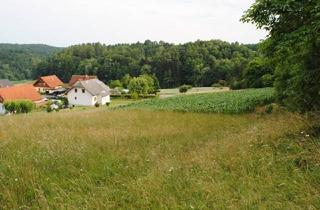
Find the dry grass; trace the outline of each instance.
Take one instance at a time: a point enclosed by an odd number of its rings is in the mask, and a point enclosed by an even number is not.
[[[260,116],[252,114],[232,116],[228,115],[140,111],[121,110],[109,111],[102,109],[92,109],[83,111],[52,113],[34,113],[30,115],[13,116],[0,118],[0,206],[4,209],[52,208],[61,209],[224,209],[320,209],[320,203],[320,157],[317,143],[299,132],[306,130],[305,119],[299,116],[286,113]]]

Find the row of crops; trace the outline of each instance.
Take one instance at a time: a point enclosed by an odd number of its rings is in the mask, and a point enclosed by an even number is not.
[[[128,109],[137,109],[160,110],[178,111],[185,112],[192,112],[215,113],[227,113],[231,114],[244,113],[252,111],[258,106],[260,106],[272,103],[275,99],[274,88],[265,88],[263,89],[251,89],[235,91],[215,93],[198,94],[190,95],[183,95],[169,98],[165,99],[156,99],[144,101],[127,105],[122,107]]]

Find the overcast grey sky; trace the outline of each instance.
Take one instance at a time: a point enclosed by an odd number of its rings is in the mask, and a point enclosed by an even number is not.
[[[252,4],[255,0],[0,0],[0,43],[41,43],[58,46],[66,46],[74,44],[89,42],[100,42],[108,44],[121,43],[131,43],[148,39],[157,41],[161,40],[176,43],[182,43],[199,39],[205,40],[214,39],[220,39],[231,42],[238,41],[242,43],[255,43],[265,37],[265,31],[257,30],[253,25],[241,23],[239,20],[245,10]]]

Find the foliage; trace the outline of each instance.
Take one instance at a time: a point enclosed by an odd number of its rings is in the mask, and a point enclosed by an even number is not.
[[[246,90],[225,92],[202,94],[187,95],[172,97],[164,99],[155,99],[127,105],[122,108],[129,109],[141,109],[162,110],[166,110],[186,112],[193,112],[216,113],[224,113],[233,114],[249,112],[254,111],[257,106],[265,105],[274,102],[275,98],[274,89],[272,88],[266,88],[262,89],[250,89]]]
[[[131,94],[145,95],[148,94],[149,89],[148,82],[145,78],[139,77],[134,77],[130,82],[128,87],[130,91]]]
[[[123,87],[127,88],[131,77],[137,77],[144,74],[153,75],[159,80],[159,84],[162,88],[173,87],[178,87],[184,84],[190,84],[194,86],[210,86],[220,80],[232,81],[236,78],[240,77],[245,67],[257,54],[253,47],[249,47],[238,43],[230,43],[217,40],[192,42],[180,45],[176,45],[163,42],[152,42],[148,40],[143,43],[110,45],[104,45],[99,43],[78,45],[72,46],[40,63],[37,68],[36,76],[55,74],[64,81],[67,82],[73,74],[90,74],[97,75],[99,79],[107,83],[113,80],[122,80]]]
[[[6,111],[10,113],[18,114],[23,113],[28,113],[32,111],[35,107],[35,105],[32,101],[24,100],[21,100],[17,101],[13,101],[5,102],[4,105]]]
[[[111,80],[109,83],[109,87],[113,89],[116,88],[122,88],[123,86],[120,80]]]
[[[145,74],[138,77],[135,77],[130,80],[128,87],[130,91],[130,93],[136,93],[139,95],[156,94],[159,90],[158,84],[158,80],[155,77],[148,75]]]
[[[179,92],[181,93],[185,93],[193,87],[190,85],[183,85],[179,87]]]
[[[0,78],[6,78],[12,80],[19,80],[32,79],[34,75],[34,71],[39,63],[55,53],[61,51],[62,49],[44,45],[29,45],[7,44],[0,44]]]
[[[132,78],[129,74],[126,74],[121,80],[121,81],[123,88],[126,88],[127,89],[129,85],[130,81]]]
[[[320,109],[320,64],[319,60],[320,54],[320,40],[319,36],[320,20],[320,0],[299,1],[285,0],[257,0],[245,14],[242,19],[244,22],[252,22],[259,28],[263,28],[269,32],[268,38],[263,42],[262,47],[264,54],[275,67],[275,87],[277,91],[277,99],[292,110],[305,111],[316,111]]]
[[[245,88],[255,88],[272,87],[273,85],[273,79],[272,74],[273,76],[273,71],[272,69],[263,58],[259,57],[257,57],[248,64],[243,73],[243,84]]]

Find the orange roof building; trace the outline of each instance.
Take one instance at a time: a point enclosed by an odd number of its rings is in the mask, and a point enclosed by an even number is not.
[[[58,89],[62,87],[63,83],[56,75],[51,75],[49,76],[45,76],[41,77],[34,83],[34,87],[36,87],[39,92],[43,92],[50,91]]]
[[[41,102],[43,99],[41,95],[37,92],[33,85],[29,84],[25,85],[22,85],[10,87],[2,88],[0,88],[0,103],[2,103],[6,101],[23,100],[30,100],[36,103]]]
[[[93,79],[97,79],[97,76],[81,75],[72,75],[71,80],[70,78],[69,85],[70,87],[74,85],[76,82],[80,81],[84,81]]]

